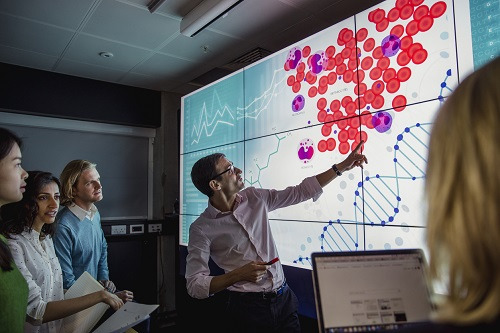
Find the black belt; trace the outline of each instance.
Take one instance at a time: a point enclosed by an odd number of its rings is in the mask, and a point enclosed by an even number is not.
[[[283,293],[287,287],[287,284],[285,280],[282,285],[279,287],[271,291],[267,292],[243,292],[231,291],[231,294],[236,295],[241,297],[245,297],[261,299],[271,299],[276,298],[283,294]]]

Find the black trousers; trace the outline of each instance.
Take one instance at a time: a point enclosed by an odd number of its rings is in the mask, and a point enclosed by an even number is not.
[[[227,303],[228,331],[241,333],[266,332],[301,333],[300,324],[298,316],[298,299],[292,290],[286,284],[281,294],[259,293],[250,293],[230,292]]]

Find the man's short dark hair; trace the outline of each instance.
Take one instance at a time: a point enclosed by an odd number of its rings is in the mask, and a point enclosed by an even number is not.
[[[221,158],[226,156],[222,153],[215,153],[204,157],[198,160],[193,166],[191,172],[191,179],[196,188],[201,192],[209,197],[212,197],[214,193],[212,189],[210,188],[209,183],[217,174],[216,165]]]

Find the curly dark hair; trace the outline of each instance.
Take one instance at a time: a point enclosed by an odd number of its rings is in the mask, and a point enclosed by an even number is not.
[[[43,187],[50,183],[55,182],[60,189],[61,185],[59,179],[49,172],[39,171],[28,171],[28,177],[26,180],[26,190],[21,201],[7,204],[2,207],[1,214],[3,222],[0,226],[0,231],[5,237],[10,238],[12,234],[19,234],[27,229],[31,231],[38,212],[37,196],[41,191]],[[53,235],[55,231],[55,224],[45,224],[42,228],[41,232],[45,235]]]

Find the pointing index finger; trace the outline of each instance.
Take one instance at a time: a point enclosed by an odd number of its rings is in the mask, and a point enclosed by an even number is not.
[[[364,140],[361,140],[359,144],[357,145],[353,151],[353,153],[357,153],[360,149],[363,144],[364,144]]]

